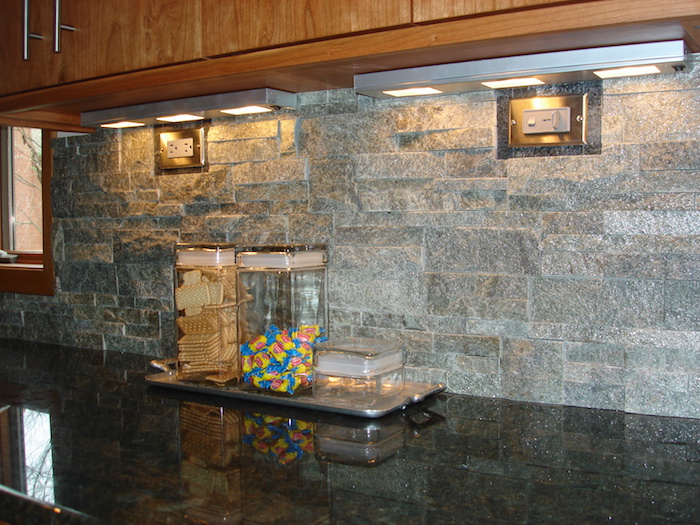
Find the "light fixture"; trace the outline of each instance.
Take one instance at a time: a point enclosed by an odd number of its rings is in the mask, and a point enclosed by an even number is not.
[[[186,113],[184,114],[179,114],[167,116],[157,117],[156,116],[156,120],[164,122],[174,123],[195,121],[204,119],[203,115],[195,115]]]
[[[394,97],[401,97],[420,96],[427,95],[440,94],[443,92],[431,87],[425,87],[423,88],[412,88],[393,90],[389,90],[382,92],[385,94]]]
[[[645,66],[655,66],[657,71],[663,73],[677,72],[685,68],[686,50],[683,40],[623,45],[488,59],[359,74],[354,76],[355,93],[381,98],[389,98],[389,92],[417,88],[432,88],[444,93],[454,93],[483,90],[489,88],[514,87],[514,85],[491,84],[495,81],[507,81],[511,82],[527,80],[544,84],[562,84],[597,79],[607,70]],[[625,76],[631,76],[634,70],[627,69]]]
[[[220,112],[233,115],[257,114],[272,111],[272,108],[255,105],[250,106],[246,106],[235,108],[225,109],[221,109]]]
[[[646,75],[654,74],[658,74],[661,72],[657,66],[653,65],[641,66],[625,67],[614,69],[610,69],[598,71],[594,71],[594,74],[600,78],[604,79]]]
[[[486,81],[481,83],[485,86],[492,89],[496,89],[520,87],[524,87],[540,85],[544,85],[545,82],[537,78],[531,77],[526,78],[514,78],[502,80]]]
[[[268,88],[260,88],[251,90],[218,94],[122,107],[81,113],[81,125],[85,127],[129,127],[158,124],[160,122],[180,122],[225,117],[224,113],[237,115],[270,111],[283,108],[295,108],[297,104],[296,94]]]
[[[143,122],[122,121],[120,122],[111,123],[107,124],[103,124],[102,127],[119,129],[120,128],[126,128],[146,126]]]

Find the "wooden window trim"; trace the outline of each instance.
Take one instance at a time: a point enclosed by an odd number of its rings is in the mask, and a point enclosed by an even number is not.
[[[52,223],[51,192],[51,177],[53,172],[51,142],[54,133],[44,130],[42,134],[42,202],[43,224],[43,254],[21,253],[17,263],[10,264],[4,263],[0,264],[0,292],[42,295],[55,295],[55,281],[51,239]]]

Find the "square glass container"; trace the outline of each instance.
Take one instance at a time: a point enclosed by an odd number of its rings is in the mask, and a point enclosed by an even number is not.
[[[174,299],[175,297],[178,353],[176,375],[178,380],[210,383],[221,385],[238,380],[241,372],[241,362],[237,334],[237,305],[235,247],[229,244],[179,244],[176,249],[175,282]]]
[[[310,388],[312,379],[312,360],[314,344],[327,338],[326,271],[326,250],[324,245],[280,245],[268,246],[241,247],[237,248],[239,323],[239,341],[242,358],[242,386],[289,395],[294,395]]]
[[[316,346],[314,357],[314,375],[313,392],[315,397],[334,397],[357,401],[369,406],[383,396],[399,393],[403,390],[404,372],[404,350],[398,345],[384,340],[360,338],[348,338],[320,343]]]

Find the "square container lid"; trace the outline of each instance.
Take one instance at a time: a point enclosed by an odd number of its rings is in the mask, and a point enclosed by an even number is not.
[[[234,244],[198,243],[200,244],[178,244],[176,251],[176,265],[185,266],[235,266],[236,262],[236,248]]]
[[[241,268],[256,268],[279,269],[320,267],[326,263],[326,245],[319,245],[290,244],[286,245],[266,246],[242,246],[238,248],[237,262]]]
[[[314,352],[314,367],[316,372],[328,375],[353,376],[372,376],[395,370],[403,365],[404,359],[404,352],[399,344],[379,339],[357,338],[346,338],[337,340],[331,340],[316,344]]]

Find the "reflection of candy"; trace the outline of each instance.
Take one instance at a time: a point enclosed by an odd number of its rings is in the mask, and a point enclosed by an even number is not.
[[[258,388],[292,394],[299,388],[311,385],[313,344],[327,339],[324,329],[317,325],[301,325],[300,328],[282,331],[272,324],[264,334],[240,346],[243,364],[243,381],[251,384]]]
[[[242,441],[251,446],[256,450],[264,454],[268,454],[281,464],[285,464],[302,457],[304,453],[313,453],[313,425],[309,422],[272,416],[265,416],[257,414],[246,413],[244,421],[245,434]]]

